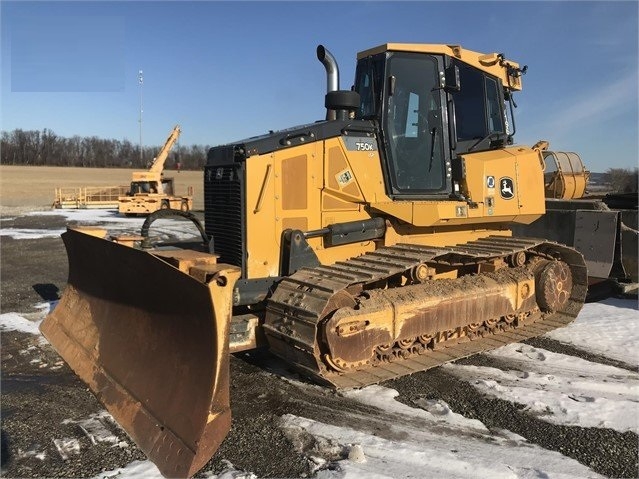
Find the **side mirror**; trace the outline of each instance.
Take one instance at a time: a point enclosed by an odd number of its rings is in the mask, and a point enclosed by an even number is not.
[[[460,91],[461,87],[460,80],[460,74],[459,69],[457,65],[452,65],[445,69],[445,82],[444,89],[448,92],[455,92]]]

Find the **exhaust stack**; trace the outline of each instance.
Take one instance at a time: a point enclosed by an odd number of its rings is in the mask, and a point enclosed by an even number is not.
[[[344,91],[339,90],[339,71],[337,63],[333,56],[322,44],[317,47],[317,57],[324,66],[327,74],[327,93],[325,97],[325,105],[327,109],[326,120],[345,120],[355,117],[355,111],[359,108],[360,102],[360,97],[357,92],[348,90]]]
[[[318,45],[317,50],[317,58],[325,66],[327,77],[327,94],[333,91],[339,90],[339,69],[336,61],[332,54],[322,45]],[[327,109],[327,120],[336,120],[336,110]]]
[[[319,60],[325,67],[327,74],[327,93],[333,91],[339,90],[339,69],[336,61],[332,54],[322,45],[317,46],[317,56]]]

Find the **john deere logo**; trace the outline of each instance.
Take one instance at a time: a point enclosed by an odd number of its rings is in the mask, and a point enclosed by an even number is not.
[[[217,168],[216,173],[216,179],[222,179],[224,171],[224,169],[222,168]]]
[[[507,200],[511,199],[515,196],[514,189],[514,184],[513,180],[509,177],[503,177],[499,179],[500,185],[500,196]]]

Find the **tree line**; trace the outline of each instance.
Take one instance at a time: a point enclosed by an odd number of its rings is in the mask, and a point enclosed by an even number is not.
[[[46,128],[41,131],[16,129],[11,132],[2,131],[0,142],[0,163],[8,165],[57,166],[90,167],[110,168],[108,167],[146,169],[162,146],[151,146],[143,147],[143,156],[141,160],[139,146],[127,140],[103,139],[95,136],[87,137],[74,136],[70,138],[57,135],[51,130]],[[209,146],[193,145],[188,147],[175,145],[165,164],[165,169],[175,169],[180,163],[180,169],[191,170],[200,170],[204,167]],[[616,191],[623,192],[638,192],[638,169],[609,168],[604,175],[604,181]]]
[[[162,146],[144,146],[141,160],[139,146],[127,140],[104,139],[94,136],[88,137],[74,136],[69,138],[57,135],[51,130],[46,128],[41,131],[16,129],[10,132],[2,131],[0,141],[0,163],[6,165],[45,166],[93,167],[108,168],[129,168],[146,169]],[[196,145],[188,146],[175,145],[165,163],[165,169],[175,169],[179,165],[180,169],[191,170],[201,170],[206,163],[206,156],[209,146]]]
[[[611,186],[614,191],[624,193],[635,193],[639,191],[639,169],[637,168],[632,169],[622,168],[609,168],[604,175],[604,181]]]

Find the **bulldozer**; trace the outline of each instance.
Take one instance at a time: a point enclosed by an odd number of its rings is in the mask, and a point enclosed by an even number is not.
[[[192,212],[165,210],[149,214],[138,236],[115,236],[98,227],[70,227],[62,234],[69,258],[69,279],[60,302],[41,324],[41,332],[166,477],[191,477],[210,460],[230,429],[229,378],[230,354],[265,347],[305,377],[332,388],[358,388],[415,373],[461,358],[539,335],[572,322],[584,304],[588,275],[583,256],[574,249],[542,238],[513,237],[512,224],[528,224],[545,214],[543,149],[514,145],[513,95],[522,89],[523,68],[500,53],[483,54],[454,45],[389,43],[358,53],[354,87],[341,91],[337,61],[323,45],[317,46],[317,57],[326,70],[325,119],[210,148],[204,173],[205,209],[203,226]],[[191,242],[155,242],[149,232],[155,219],[171,217],[193,222],[200,234]]]
[[[191,187],[186,195],[176,195],[174,184],[174,178],[163,176],[164,166],[171,150],[179,138],[181,131],[180,126],[176,125],[170,133],[162,147],[149,166],[148,170],[133,172],[129,191],[125,195],[118,197],[118,212],[127,216],[147,215],[155,211],[163,209],[177,209],[183,211],[190,211],[193,206],[193,196]]]

